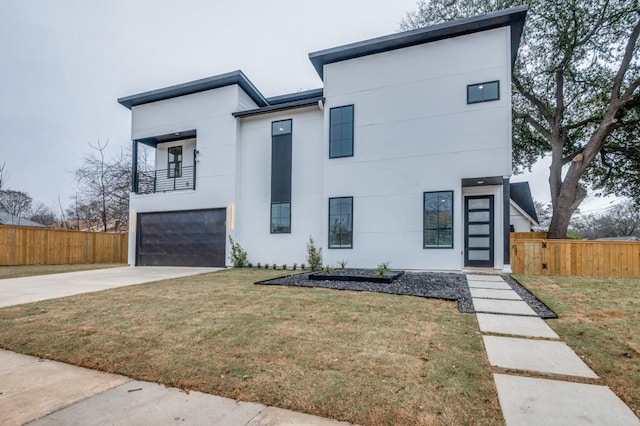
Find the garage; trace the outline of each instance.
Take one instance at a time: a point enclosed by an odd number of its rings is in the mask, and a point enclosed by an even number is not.
[[[138,213],[136,262],[137,266],[183,266],[206,267],[225,267],[226,209],[217,209],[163,212],[145,213]]]

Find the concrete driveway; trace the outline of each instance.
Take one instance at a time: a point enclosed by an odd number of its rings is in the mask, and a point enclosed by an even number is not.
[[[195,275],[220,270],[224,268],[163,267],[121,267],[93,270],[6,279],[0,280],[0,307],[4,307],[56,298],[64,297],[82,293],[94,292],[112,288],[145,283],[159,280],[176,278]]]

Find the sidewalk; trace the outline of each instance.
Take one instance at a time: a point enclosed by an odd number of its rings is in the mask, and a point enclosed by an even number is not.
[[[254,403],[242,402],[198,392],[187,392],[153,383],[132,380],[123,376],[109,374],[61,363],[0,350],[0,424],[6,426],[29,424],[34,425],[102,425],[106,424],[129,425],[151,424],[158,425],[207,425],[242,426],[303,425],[326,426],[349,425],[344,422],[340,422]]]
[[[468,284],[473,298],[473,302],[489,361],[492,366],[512,371],[558,377],[557,379],[537,378],[513,374],[494,374],[500,405],[507,425],[590,425],[595,424],[640,425],[640,421],[628,407],[606,386],[596,384],[599,378],[557,335],[518,295],[500,276],[467,275]],[[577,378],[585,383],[577,383],[563,378]]]

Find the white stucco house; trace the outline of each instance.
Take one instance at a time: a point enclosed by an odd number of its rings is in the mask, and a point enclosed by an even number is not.
[[[324,85],[320,89],[266,98],[240,70],[229,73],[121,98],[118,102],[131,110],[134,174],[130,205],[129,263],[139,265],[228,266],[229,235],[242,245],[253,263],[304,264],[310,235],[322,249],[324,264],[335,264],[344,259],[350,267],[373,267],[386,260],[396,269],[460,270],[470,268],[509,270],[511,143],[511,77],[525,21],[526,7],[518,7],[485,15],[404,32],[311,53],[309,57]],[[142,144],[155,149],[155,170],[142,170],[136,157]]]

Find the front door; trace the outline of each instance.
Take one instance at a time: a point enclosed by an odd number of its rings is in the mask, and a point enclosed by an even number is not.
[[[464,213],[465,217],[465,250],[464,254],[466,267],[494,267],[494,198],[491,194],[483,196],[466,196]]]

